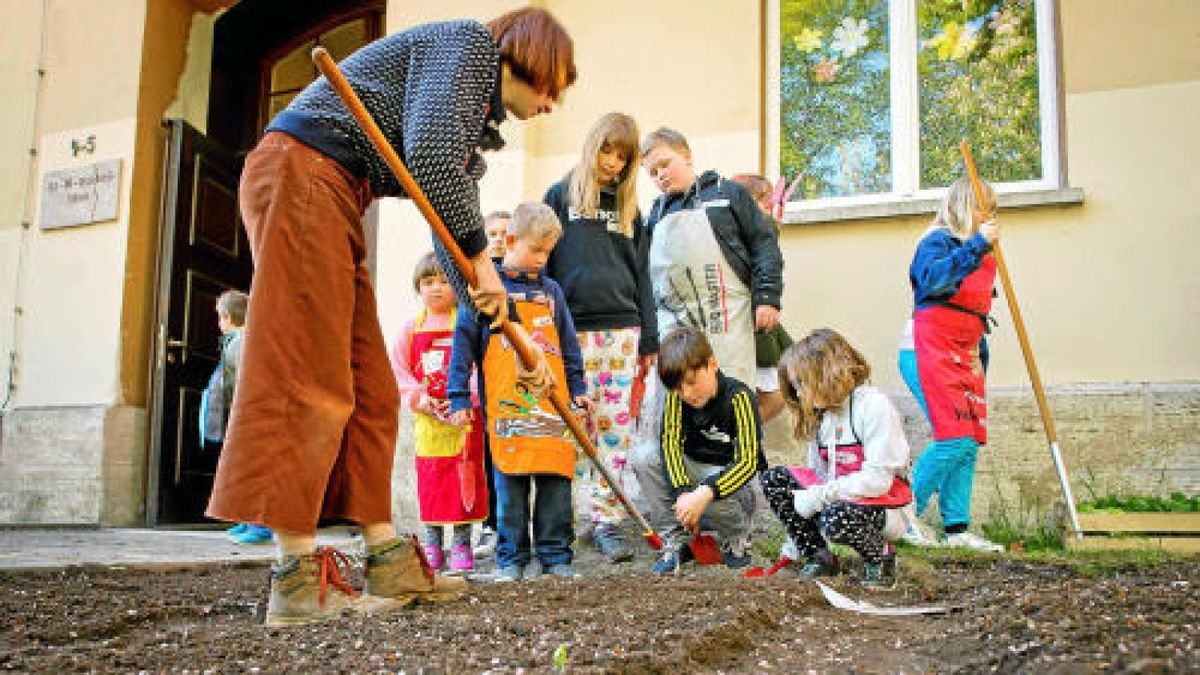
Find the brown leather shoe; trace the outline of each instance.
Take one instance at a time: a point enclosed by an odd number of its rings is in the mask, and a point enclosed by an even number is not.
[[[414,534],[409,538],[399,537],[382,551],[367,556],[365,592],[386,598],[413,599],[419,602],[437,602],[457,599],[467,591],[468,584],[465,579],[439,575],[430,567],[423,554]]]
[[[350,564],[346,554],[331,548],[321,548],[313,554],[272,569],[270,594],[265,626],[289,626],[306,624],[338,617],[344,611],[366,614],[384,613],[398,610],[412,604],[411,600],[379,597],[356,592],[343,577],[340,569]]]

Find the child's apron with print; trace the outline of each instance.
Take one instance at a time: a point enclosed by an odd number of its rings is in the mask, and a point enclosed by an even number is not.
[[[575,446],[570,431],[547,398],[537,399],[516,378],[516,353],[502,332],[492,332],[483,359],[488,435],[493,463],[498,470],[507,475],[553,474],[572,479],[575,466]],[[549,297],[542,293],[530,298],[518,292],[509,295],[514,302],[521,324],[544,353],[558,386],[567,387],[559,336],[553,318],[553,311],[566,311],[566,307],[554,308]]]
[[[756,366],[753,313],[751,292],[727,262],[707,214],[707,208],[729,208],[726,199],[701,203],[697,208],[678,211],[665,216],[655,226],[649,253],[649,273],[656,303],[659,335],[664,336],[672,329],[681,325],[698,327],[705,332],[723,373],[749,386],[754,387]]]
[[[979,348],[991,306],[994,278],[997,265],[995,257],[989,253],[982,258],[979,268],[965,277],[954,295],[943,303],[917,310],[913,316],[913,338],[920,383],[925,397],[935,441],[973,436],[978,443],[985,444],[987,439],[987,410],[985,394],[985,375],[979,355]]]
[[[477,423],[461,428],[448,423],[447,381],[453,337],[453,315],[449,323],[450,328],[424,329],[425,315],[423,311],[418,317],[409,344],[409,361],[414,378],[423,384],[429,397],[445,404],[442,408],[446,412],[436,416],[418,412],[414,414],[415,459],[420,518],[425,524],[451,524],[481,521],[487,517],[488,503],[484,467],[482,425]]]
[[[831,475],[831,480],[860,471],[865,460],[864,449],[861,441],[853,427],[853,395],[848,400],[848,419],[852,442],[843,443],[844,427],[835,419],[833,442],[827,446],[818,443],[818,453],[827,468],[826,473]],[[858,504],[888,508],[897,508],[912,502],[913,496],[909,483],[900,477],[894,477],[892,484],[887,492],[879,496],[868,498],[858,498],[847,500]],[[807,488],[827,482],[814,469],[807,467],[789,467],[788,470],[802,487]],[[834,461],[830,462],[830,454],[833,454]]]

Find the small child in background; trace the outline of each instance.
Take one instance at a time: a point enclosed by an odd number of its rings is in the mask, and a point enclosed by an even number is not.
[[[781,323],[776,323],[774,327],[766,330],[755,330],[756,377],[755,384],[760,412],[764,423],[771,421],[784,409],[785,405],[780,390],[777,365],[782,352],[794,342]],[[757,204],[768,224],[772,225],[777,240],[780,232],[779,221],[773,216],[772,187],[765,177],[758,174],[736,174],[730,179],[744,186]]]
[[[761,442],[761,423],[752,391],[743,383],[723,373],[703,330],[683,325],[672,330],[660,342],[658,374],[667,392],[662,410],[661,445],[643,444],[634,449],[633,466],[644,496],[651,506],[646,516],[664,541],[664,551],[651,570],[658,575],[675,572],[680,565],[695,558],[686,537],[700,533],[702,517],[719,538],[723,562],[732,569],[750,564],[749,535],[757,499],[750,483],[767,464]]]
[[[457,305],[456,296],[432,251],[420,258],[413,272],[413,285],[424,306],[418,315],[404,324],[391,349],[391,361],[403,402],[414,414],[416,480],[421,521],[424,525],[423,547],[426,560],[435,571],[446,563],[444,525],[453,526],[449,554],[449,573],[465,573],[475,569],[471,540],[472,523],[482,521],[486,515],[488,500],[484,470],[482,430],[478,424],[464,426],[451,424],[447,386]]]
[[[829,542],[850,546],[863,560],[862,585],[868,588],[891,588],[895,582],[896,556],[891,542],[903,535],[905,522],[901,509],[912,500],[912,492],[904,478],[910,456],[900,417],[884,393],[866,384],[871,370],[867,362],[842,336],[830,329],[818,329],[785,350],[778,368],[784,399],[795,415],[795,437],[808,443],[808,468],[774,467],[763,472],[761,480],[765,496],[805,563],[800,573],[802,580],[839,574],[840,566],[829,548]]]
[[[574,474],[576,449],[567,426],[546,398],[537,398],[517,378],[517,354],[502,333],[492,333],[489,319],[460,309],[456,320],[449,387],[453,423],[463,425],[481,417],[472,410],[469,383],[471,370],[478,366],[479,386],[484,403],[482,425],[486,428],[494,467],[498,540],[495,552],[498,581],[514,581],[532,577],[530,523],[534,534],[533,548],[544,574],[565,578],[575,578],[572,547],[574,537],[571,480]],[[515,209],[506,237],[506,253],[498,271],[517,315],[533,343],[543,351],[557,382],[565,382],[576,405],[590,412],[578,339],[560,286],[542,272],[563,228],[548,205],[526,202]],[[530,490],[536,487],[536,498],[530,511]]]
[[[202,443],[215,444],[223,442],[231,408],[240,366],[246,313],[248,308],[248,296],[240,291],[228,290],[220,295],[215,304],[218,326],[222,334],[219,361],[201,397],[200,422]],[[273,535],[269,528],[252,523],[239,523],[225,530],[234,542],[245,544],[267,543],[272,541]]]
[[[915,302],[912,319],[907,323],[898,358],[901,375],[931,423],[934,441],[920,454],[913,468],[913,489],[917,518],[912,520],[904,540],[918,546],[948,545],[990,552],[1001,552],[1004,547],[968,530],[976,460],[979,447],[987,442],[985,377],[987,362],[987,334],[997,263],[990,251],[999,238],[999,225],[991,219],[996,207],[994,190],[984,183],[988,204],[977,204],[969,180],[960,179],[950,186],[933,222],[919,241],[908,272]],[[943,543],[920,518],[936,490],[945,536]]]
[[[512,217],[510,211],[499,210],[489,213],[484,220],[484,228],[487,239],[487,255],[497,262],[502,260],[506,251],[505,244],[507,229]]]
[[[484,459],[488,496],[488,510],[487,515],[481,526],[479,536],[473,551],[476,558],[484,558],[493,556],[496,540],[496,495],[491,454],[485,434],[484,441]],[[489,213],[484,220],[484,228],[487,239],[487,255],[497,264],[501,263],[506,251],[505,242],[508,228],[512,215],[509,211],[499,210]]]

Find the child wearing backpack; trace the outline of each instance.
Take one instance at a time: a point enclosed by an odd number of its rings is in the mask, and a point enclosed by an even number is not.
[[[234,290],[227,290],[218,297],[215,305],[219,328],[222,333],[218,363],[201,398],[200,420],[202,444],[218,444],[223,442],[231,408],[241,359],[245,320],[248,304],[248,297],[245,293]],[[227,533],[232,541],[243,544],[269,543],[273,540],[272,530],[256,523],[242,522],[227,529]]]

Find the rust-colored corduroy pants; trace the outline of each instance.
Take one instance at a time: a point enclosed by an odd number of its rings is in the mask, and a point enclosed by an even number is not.
[[[365,247],[361,216],[370,200],[368,186],[336,162],[284,133],[269,132],[248,157],[241,178],[239,201],[255,264],[244,342],[242,363],[224,445],[207,514],[221,520],[259,523],[288,534],[314,533],[319,518],[346,519],[363,523],[391,522],[391,478],[398,421],[399,398],[376,313],[375,299],[364,261]]]

